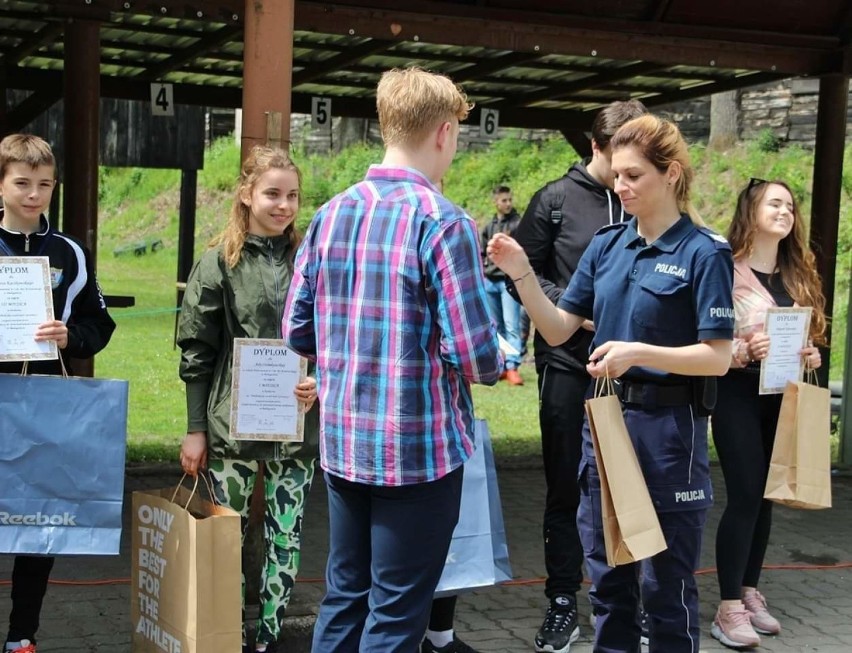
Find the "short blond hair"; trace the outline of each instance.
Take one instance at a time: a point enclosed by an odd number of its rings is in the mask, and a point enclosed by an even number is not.
[[[401,145],[419,142],[435,127],[454,118],[463,121],[473,106],[463,91],[446,76],[429,72],[416,67],[388,70],[382,75],[377,88],[377,107],[382,137],[386,146]]]
[[[34,169],[43,165],[55,168],[55,158],[49,144],[40,137],[29,134],[12,134],[7,136],[0,141],[0,179],[4,178],[10,163],[24,163]]]

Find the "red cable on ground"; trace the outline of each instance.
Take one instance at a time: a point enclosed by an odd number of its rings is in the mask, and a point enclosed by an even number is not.
[[[852,562],[838,562],[840,563],[821,565],[796,564],[778,565],[763,565],[762,570],[799,571],[812,571],[846,569],[852,568]],[[93,586],[130,584],[130,578],[123,578],[92,580],[49,580],[50,584],[65,586]],[[545,577],[526,579],[516,579],[500,584],[504,586],[521,586],[542,584],[546,581]],[[314,584],[325,583],[325,578],[297,578],[296,582]],[[717,571],[715,567],[710,567],[695,571],[695,576],[713,574]],[[11,585],[11,580],[0,580],[0,586]],[[589,579],[584,579],[583,583],[590,584]]]

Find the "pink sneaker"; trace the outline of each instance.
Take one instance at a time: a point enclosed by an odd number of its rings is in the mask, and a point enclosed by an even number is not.
[[[750,614],[741,602],[737,607],[723,612],[721,606],[717,611],[714,621],[711,627],[711,635],[725,646],[736,649],[750,648],[759,646],[761,642],[760,637],[755,631],[750,621]]]
[[[766,600],[758,590],[748,590],[744,595],[742,600],[746,608],[750,614],[750,621],[755,631],[761,634],[776,635],[782,630],[779,621],[768,612]]]

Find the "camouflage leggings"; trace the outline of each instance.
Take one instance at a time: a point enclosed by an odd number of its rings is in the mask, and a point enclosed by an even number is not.
[[[314,462],[295,459],[265,462],[264,489],[266,508],[264,522],[265,566],[261,574],[260,599],[261,606],[256,639],[257,643],[271,643],[277,640],[299,567],[301,526],[304,507],[314,474]],[[208,467],[214,482],[214,492],[221,503],[237,511],[241,516],[243,539],[247,528],[250,499],[256,482],[259,465],[258,461],[224,460],[209,460]],[[243,605],[245,600],[245,579],[243,575]]]

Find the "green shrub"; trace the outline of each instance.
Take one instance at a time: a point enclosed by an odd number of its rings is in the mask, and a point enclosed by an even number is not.
[[[767,153],[778,152],[781,148],[782,143],[780,138],[776,135],[772,129],[766,128],[760,132],[756,140],[757,146],[760,151]]]

